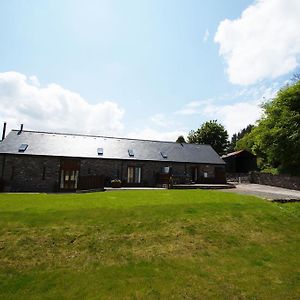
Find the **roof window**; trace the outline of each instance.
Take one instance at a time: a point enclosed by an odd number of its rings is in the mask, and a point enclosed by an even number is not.
[[[167,152],[162,151],[161,154],[164,159],[167,159],[168,157],[166,153]]]
[[[128,153],[130,157],[134,157],[134,153],[132,149],[128,149]]]
[[[20,152],[25,152],[26,148],[27,150],[28,144],[21,144],[18,150]]]
[[[97,151],[98,155],[103,155],[103,148],[97,148]]]

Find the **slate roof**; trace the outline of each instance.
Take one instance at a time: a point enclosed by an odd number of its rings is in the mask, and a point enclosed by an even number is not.
[[[185,162],[194,163],[219,164],[225,164],[218,154],[209,145],[187,144],[183,144],[172,142],[155,141],[99,136],[43,132],[23,130],[19,135],[17,130],[12,130],[0,144],[0,154],[35,155],[67,157],[111,159],[154,161]],[[19,148],[23,144],[29,145],[24,152],[19,152]],[[133,150],[134,156],[130,156],[128,152],[129,149]],[[98,148],[102,148],[103,154],[98,154]],[[168,158],[163,158],[162,152],[166,154]]]

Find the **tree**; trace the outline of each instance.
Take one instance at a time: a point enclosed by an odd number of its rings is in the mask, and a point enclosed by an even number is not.
[[[255,140],[255,128],[257,127],[254,127],[253,130],[252,130],[244,135],[241,139],[237,140],[235,148],[235,150],[246,150],[254,154],[257,154],[255,150],[254,152],[255,146],[254,148]]]
[[[228,134],[223,125],[218,123],[217,120],[213,120],[203,123],[201,127],[195,131],[191,130],[188,136],[188,142],[191,143],[203,144],[207,144],[211,145],[216,152],[220,155],[224,154],[228,145]]]
[[[181,135],[177,138],[176,142],[179,143],[186,143],[186,142],[183,136]]]
[[[245,135],[251,132],[254,127],[254,125],[250,124],[248,126],[237,133],[233,134],[232,139],[231,137],[231,142],[229,144],[227,151],[227,153],[229,153],[240,149],[237,149],[237,145],[238,141],[242,139]]]
[[[198,143],[197,140],[197,136],[195,131],[193,130],[191,130],[188,135],[187,138],[187,142],[190,143],[194,143],[192,144]]]
[[[299,81],[300,81],[300,73],[295,73],[297,74],[294,74],[291,80],[294,84],[295,83]]]
[[[229,144],[228,143],[227,153],[230,153],[235,151],[235,149],[237,141],[237,135],[236,133],[234,134],[233,135]]]
[[[251,147],[251,151],[258,155],[261,159],[264,166],[269,167],[278,168],[279,171],[294,174],[298,173],[300,169],[300,79],[293,84],[286,86],[279,91],[274,99],[263,104],[264,114],[262,118],[258,121],[258,125],[248,134],[243,137],[239,142],[239,148],[242,144],[246,144]]]

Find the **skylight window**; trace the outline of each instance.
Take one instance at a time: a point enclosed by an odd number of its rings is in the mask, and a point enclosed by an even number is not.
[[[168,158],[167,154],[165,153],[167,152],[162,151],[161,154],[164,159]]]
[[[132,149],[128,149],[128,153],[130,157],[134,157],[134,153]]]
[[[103,148],[97,148],[97,151],[98,155],[103,155]]]
[[[25,152],[26,148],[27,150],[28,144],[21,144],[18,150],[20,152]]]

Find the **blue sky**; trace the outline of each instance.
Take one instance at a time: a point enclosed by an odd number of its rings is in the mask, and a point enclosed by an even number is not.
[[[186,135],[189,130],[198,128],[203,121],[216,118],[225,125],[230,134],[258,118],[260,113],[259,104],[263,99],[270,98],[299,68],[300,41],[298,32],[300,25],[295,11],[299,12],[298,0],[288,0],[282,9],[283,1],[275,0],[248,1],[244,0],[212,1],[169,1],[163,0],[109,1],[0,1],[0,121],[7,121],[10,128],[24,122],[27,129],[93,133],[98,134],[172,140],[180,134]],[[279,40],[281,54],[270,50],[266,43]],[[278,14],[281,21],[264,24],[271,14]],[[277,26],[290,29],[280,37]],[[292,42],[294,49],[290,50]],[[276,65],[275,60],[281,64]]]

